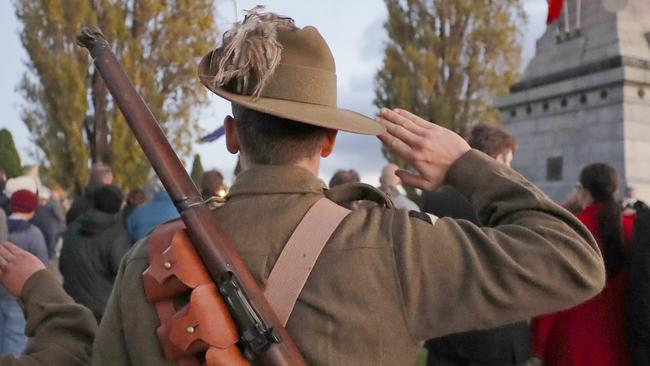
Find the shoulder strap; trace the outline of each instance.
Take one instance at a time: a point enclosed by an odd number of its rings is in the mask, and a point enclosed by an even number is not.
[[[340,206],[326,198],[322,198],[310,208],[289,239],[270,274],[264,294],[281,322],[286,325],[290,315],[313,267],[326,243],[340,223],[351,211]]]

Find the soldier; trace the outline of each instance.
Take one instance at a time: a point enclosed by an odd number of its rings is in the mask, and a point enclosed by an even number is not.
[[[23,354],[19,357],[7,354],[0,356],[0,366],[38,366],[42,365],[63,366],[87,366],[91,360],[91,347],[97,327],[94,317],[89,310],[75,303],[64,291],[61,285],[53,275],[48,272],[42,262],[31,254],[10,243],[0,244],[0,283],[13,295],[19,297],[27,322],[25,333],[30,339]]]
[[[372,119],[336,107],[336,77],[333,57],[325,41],[314,27],[296,28],[291,18],[253,12],[224,35],[223,46],[205,56],[198,69],[203,85],[232,103],[233,115],[225,118],[226,146],[232,154],[240,153],[242,172],[229,191],[225,203],[214,211],[214,217],[238,250],[261,287],[265,288],[269,274],[291,234],[313,204],[323,198],[354,200],[377,196],[378,206],[350,212],[330,238],[310,274],[286,326],[310,365],[386,365],[409,364],[424,340],[454,332],[498,326],[582,302],[599,292],[605,282],[602,258],[589,232],[573,217],[514,171],[470,147],[461,137],[402,110],[382,110],[380,120],[385,128]],[[428,191],[444,182],[457,188],[475,207],[487,228],[448,218],[441,219],[396,208],[376,190],[355,185],[349,193],[344,185],[328,192],[318,176],[320,159],[329,156],[334,147],[337,130],[379,135],[384,145],[413,165],[418,172],[397,171],[403,183]],[[94,346],[94,365],[174,365],[164,358],[154,331],[160,325],[154,307],[145,300],[141,275],[148,265],[148,239],[143,240],[124,258]]]

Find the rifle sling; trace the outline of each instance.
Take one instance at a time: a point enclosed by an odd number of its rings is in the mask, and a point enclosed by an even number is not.
[[[340,206],[326,198],[322,198],[310,208],[296,228],[282,251],[269,276],[264,294],[273,309],[281,322],[285,326],[292,312],[296,302],[323,248],[343,219],[349,214],[350,210]]]

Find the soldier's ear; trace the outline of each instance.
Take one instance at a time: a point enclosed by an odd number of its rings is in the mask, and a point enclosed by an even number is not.
[[[332,152],[335,145],[337,133],[339,131],[330,129],[329,131],[328,129],[326,135],[321,144],[321,152],[320,157],[324,158],[328,157]]]
[[[240,150],[240,142],[236,126],[236,122],[232,116],[229,115],[225,117],[224,122],[225,133],[226,145],[228,151],[232,154],[237,154]]]

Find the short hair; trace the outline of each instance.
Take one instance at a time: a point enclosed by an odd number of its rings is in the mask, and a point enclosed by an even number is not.
[[[314,155],[327,132],[327,128],[310,125],[252,110],[233,103],[232,109],[241,144],[241,149],[252,163],[263,165],[281,165],[294,163],[303,158],[308,158]]]
[[[483,152],[488,155],[494,158],[509,149],[514,153],[517,148],[516,140],[513,135],[498,127],[480,124],[471,129],[471,131],[468,140],[469,145],[473,148]]]
[[[123,197],[121,190],[117,187],[112,185],[102,185],[93,192],[93,196],[94,206],[97,210],[102,212],[112,214],[116,214],[120,209],[122,205]]]
[[[204,172],[201,178],[201,192],[204,198],[208,198],[214,195],[216,190],[219,186],[223,184],[223,175],[219,171],[215,169],[216,170],[212,170]]]
[[[359,183],[360,179],[359,175],[353,168],[348,170],[338,170],[332,177],[329,182],[329,187],[331,188],[340,185],[350,183]]]

